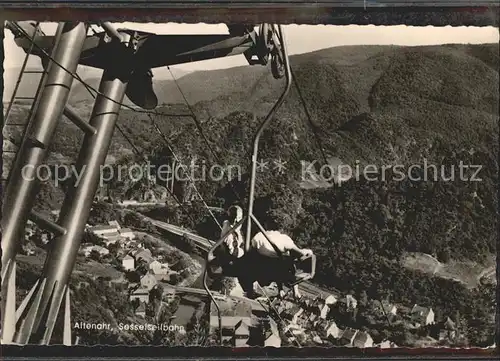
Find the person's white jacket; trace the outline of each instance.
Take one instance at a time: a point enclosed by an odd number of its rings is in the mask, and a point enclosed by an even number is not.
[[[229,220],[225,220],[222,225],[221,238],[228,234],[234,228],[234,233],[229,234],[224,241],[224,242],[228,248],[230,253],[233,254],[235,250],[234,249],[234,242],[236,241],[238,245],[238,252],[237,257],[241,257],[243,254],[243,248],[244,244],[243,236],[241,230],[242,226],[240,223],[236,228],[235,226],[241,221],[243,217],[241,208],[238,207],[237,210],[238,210],[236,219],[233,224]]]
[[[279,257],[275,249],[269,241],[270,239],[273,243],[280,252],[284,254],[293,250],[303,255],[307,255],[313,252],[307,249],[300,249],[294,242],[291,237],[278,231],[266,231],[266,235],[260,232],[252,238],[251,243],[251,247],[256,250],[260,254],[267,257],[271,257],[275,258]]]

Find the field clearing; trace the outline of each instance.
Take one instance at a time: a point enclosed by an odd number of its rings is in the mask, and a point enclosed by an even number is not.
[[[96,278],[100,277],[107,278],[109,277],[110,279],[115,280],[124,278],[123,273],[117,270],[111,265],[103,264],[99,262],[88,259],[86,259],[85,263],[77,263],[75,269],[75,274],[81,274],[92,275],[92,277]]]
[[[467,288],[474,288],[478,286],[481,278],[486,277],[495,283],[496,280],[496,259],[492,254],[483,265],[470,261],[459,261],[451,260],[446,263],[442,263],[430,255],[424,253],[414,252],[405,254],[402,261],[404,266],[408,269],[422,272],[439,277],[450,279],[463,283]]]

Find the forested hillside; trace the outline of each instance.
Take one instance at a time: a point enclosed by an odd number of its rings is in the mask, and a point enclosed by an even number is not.
[[[288,98],[262,137],[261,159],[287,161],[284,174],[273,171],[258,174],[256,212],[266,228],[286,229],[301,245],[311,247],[318,256],[317,282],[344,290],[366,291],[371,298],[389,294],[397,302],[430,304],[445,315],[458,311],[476,328],[475,343],[487,344],[491,328],[489,303],[481,301],[477,290],[467,290],[458,282],[436,278],[404,269],[399,261],[405,252],[422,252],[435,256],[441,261],[466,259],[481,262],[496,251],[498,207],[498,155],[499,51],[498,44],[419,47],[346,47],[328,49],[292,57],[291,63],[314,126],[309,124],[296,88],[292,88]],[[181,158],[205,160],[207,164],[239,165],[247,172],[252,137],[258,125],[279,95],[284,83],[273,79],[269,70],[261,67],[244,67],[229,70],[190,74],[184,77],[182,85],[202,124],[203,130],[215,155],[210,152],[193,121],[189,117],[152,115]],[[432,164],[438,168],[437,180],[393,179],[391,170],[386,171],[384,180],[353,179],[327,188],[307,189],[301,186],[301,161],[316,161],[319,168],[325,161],[323,154],[351,166],[402,166],[406,171],[412,165]],[[119,123],[138,148],[156,165],[168,162],[169,153],[164,143],[152,127],[149,116],[125,109],[121,113]],[[241,181],[197,182],[208,203],[226,205],[245,201],[247,180],[245,174]],[[80,139],[72,125],[63,123],[52,150],[74,160]],[[177,220],[209,237],[215,237],[218,230],[201,210],[196,215],[196,225],[185,215],[175,215]],[[130,144],[116,131],[111,153],[115,160],[132,154]],[[459,164],[482,166],[476,182],[460,179]],[[159,107],[158,113],[187,112],[184,105]],[[88,113],[90,102],[81,101],[80,110]],[[421,169],[413,169],[413,176],[424,176]],[[446,181],[439,172],[443,167]],[[159,84],[167,90],[171,85]]]

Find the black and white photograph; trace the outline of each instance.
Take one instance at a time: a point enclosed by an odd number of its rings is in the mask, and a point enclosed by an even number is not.
[[[496,348],[496,269],[498,229],[499,29],[492,27],[254,24],[67,22],[5,21],[4,28],[2,159],[2,246],[1,340],[4,345],[81,345],[247,347],[408,348]]]

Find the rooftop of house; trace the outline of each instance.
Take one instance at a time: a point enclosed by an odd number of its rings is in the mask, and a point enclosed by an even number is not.
[[[129,228],[122,228],[121,230],[120,228],[120,233],[133,233],[133,230]]]
[[[137,259],[141,259],[145,261],[149,264],[154,261],[154,260],[151,253],[152,252],[147,249],[132,254]]]
[[[350,341],[355,337],[358,332],[359,331],[351,328],[346,328],[342,334],[341,338],[346,340]]]
[[[410,313],[414,315],[417,314],[421,316],[428,314],[431,310],[431,308],[419,306],[420,305],[415,304],[412,309]]]
[[[133,291],[133,294],[137,295],[142,294],[149,294],[149,292],[148,288],[142,287],[141,287],[137,288],[137,289]]]
[[[228,298],[224,301],[219,301],[218,305],[220,308],[220,312],[221,316],[232,317],[230,316],[245,317],[252,317],[252,309],[251,305],[243,301],[235,300],[231,298]],[[218,315],[216,307],[211,303],[210,311],[211,315],[217,316]]]
[[[244,320],[240,320],[235,326],[235,333],[242,334],[249,334],[250,330],[250,328],[249,326]]]
[[[323,292],[322,292],[317,295],[317,298],[319,298],[323,300],[327,300],[328,298],[332,298],[332,297],[336,299],[337,297],[338,299],[338,297],[332,294],[327,293]]]
[[[444,326],[446,330],[454,330],[456,325],[455,324],[448,316],[447,319],[444,321],[443,326]]]
[[[147,273],[141,277],[141,281],[144,280],[149,279],[147,278],[152,279],[156,279],[153,274],[149,273]]]
[[[325,322],[320,326],[325,330],[327,330],[331,328],[332,327],[336,327],[338,328],[336,323],[334,321],[328,320],[321,320]]]
[[[315,307],[321,308],[322,307],[325,305],[325,300],[321,298],[315,298],[310,304],[310,306]]]
[[[125,260],[133,260],[134,258],[128,254],[122,259]]]
[[[117,227],[116,226],[108,225],[97,225],[90,228],[90,231],[94,232],[95,231],[112,231],[112,230],[116,231],[117,229]]]
[[[357,332],[355,336],[354,341],[355,342],[363,343],[363,344],[370,340],[371,340],[371,336],[366,332],[360,331],[361,332]]]
[[[290,308],[285,310],[285,312],[289,314],[294,315],[302,311],[302,308],[300,306],[296,305],[294,305],[294,306]]]
[[[106,233],[101,236],[101,237],[108,238],[116,238],[116,239],[120,238],[120,234],[116,231],[110,231]]]
[[[148,249],[144,249],[140,248],[133,251],[132,254],[137,257],[137,256],[146,255],[151,256],[152,254],[150,250]]]

